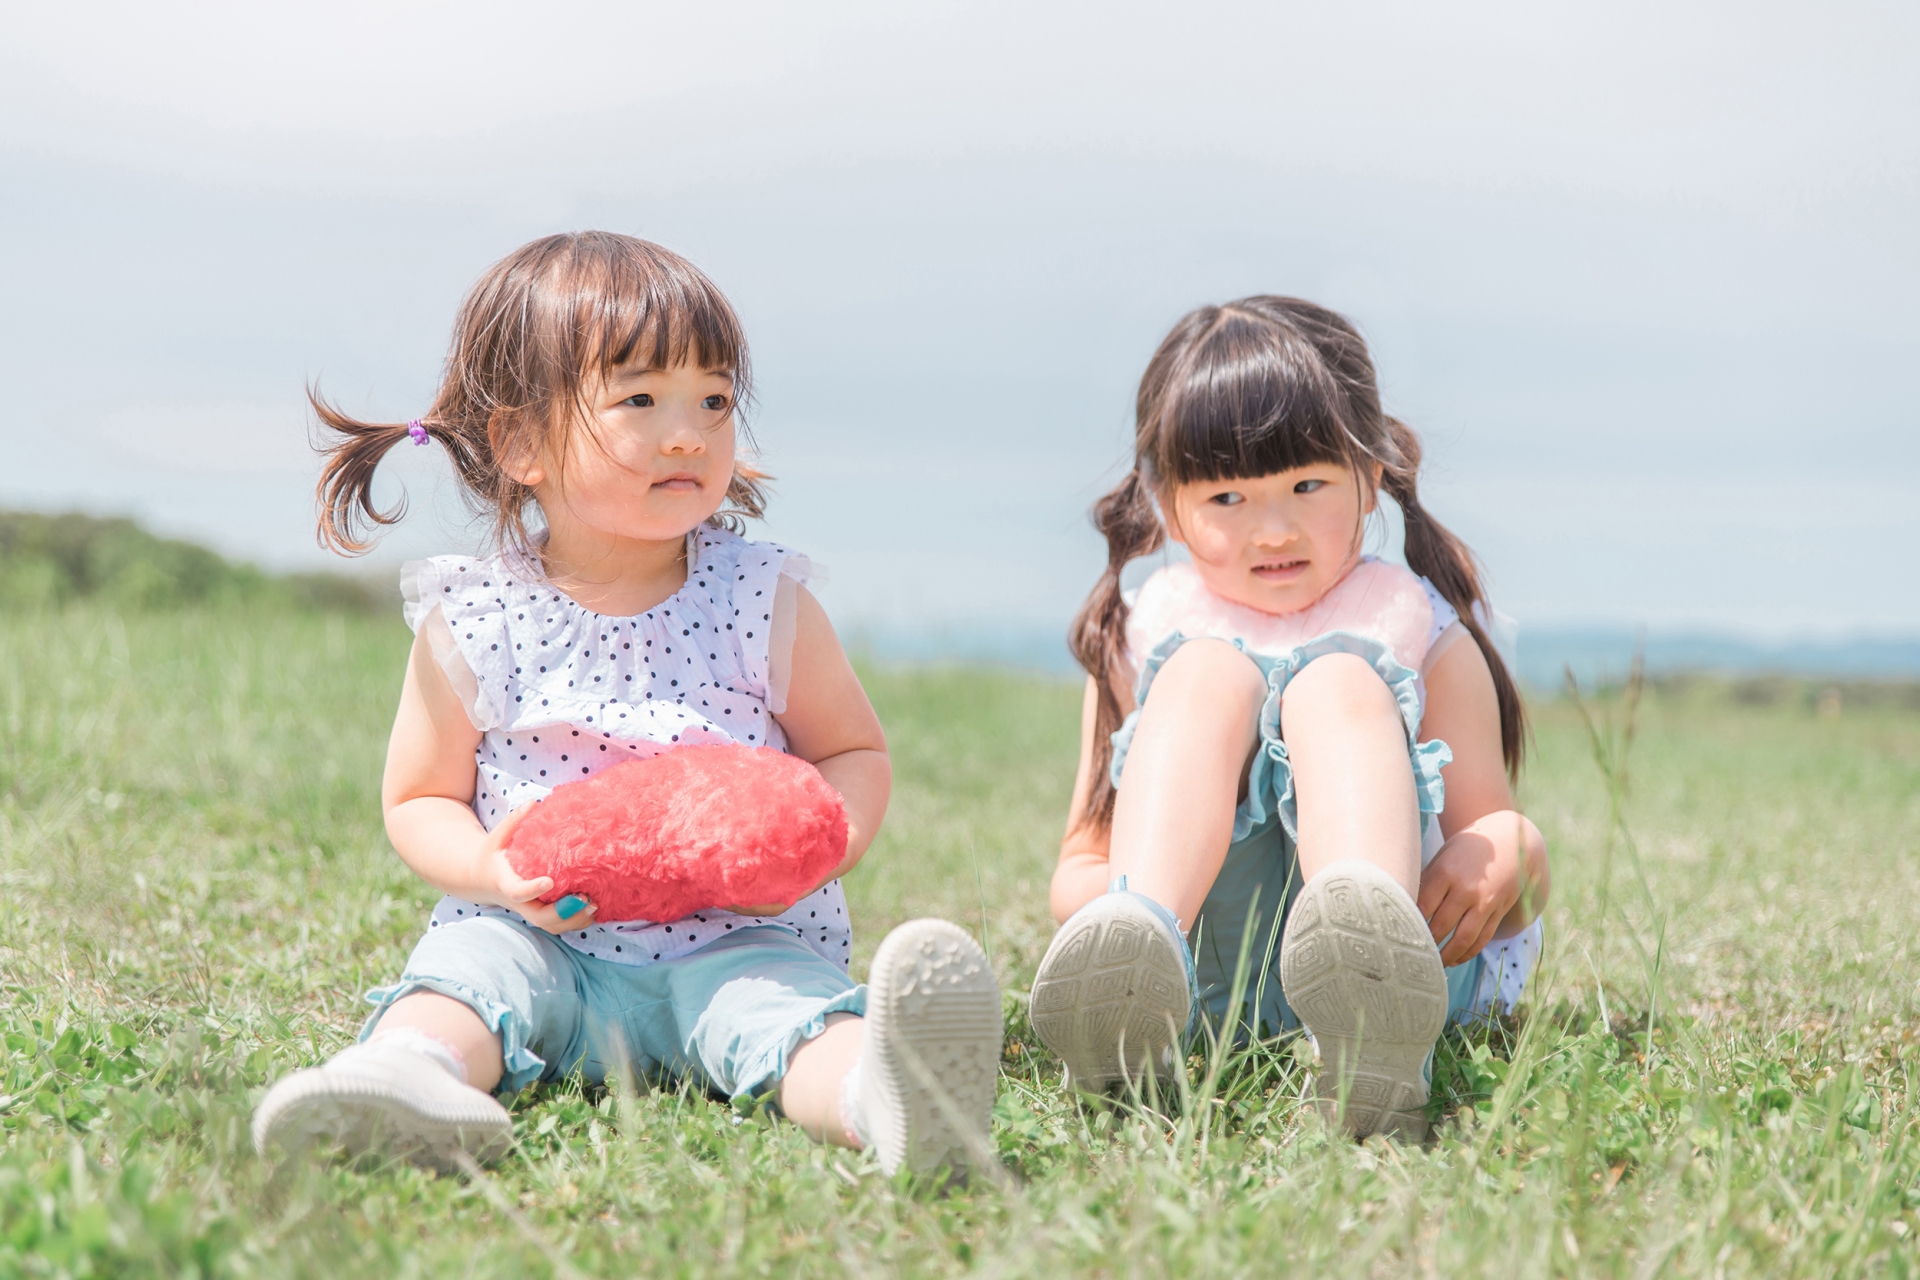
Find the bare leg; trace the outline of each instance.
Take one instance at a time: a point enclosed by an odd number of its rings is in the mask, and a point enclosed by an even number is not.
[[[1113,874],[1109,858],[1099,850],[1064,852],[1057,864],[1050,883],[1050,905],[1056,924],[1062,924],[1083,906],[1106,893]]]
[[[1286,687],[1282,708],[1282,733],[1293,766],[1298,810],[1298,843],[1302,882],[1310,882],[1323,867],[1344,859],[1359,859],[1376,865],[1398,881],[1411,899],[1417,899],[1421,867],[1419,818],[1404,723],[1392,692],[1369,663],[1353,655],[1333,653],[1308,664]]]
[[[863,1019],[851,1013],[828,1014],[825,1031],[796,1047],[778,1090],[778,1102],[783,1114],[815,1140],[842,1146],[851,1146],[841,1111],[842,1084],[861,1051],[863,1039]]]
[[[464,1058],[469,1085],[489,1094],[501,1079],[504,1067],[500,1038],[488,1029],[479,1015],[466,1004],[437,992],[415,991],[393,1003],[378,1023],[376,1032],[411,1028],[439,1039],[454,1047]]]
[[[1417,1141],[1426,1134],[1429,1087],[1423,1067],[1447,1019],[1446,975],[1416,901],[1420,872],[1419,817],[1403,719],[1391,691],[1369,662],[1340,653],[1315,660],[1296,676],[1284,692],[1281,727],[1294,768],[1302,887],[1283,938],[1280,973],[1287,1000],[1313,1037],[1320,1062],[1314,1087],[1322,1115],[1355,1136],[1383,1133]]]
[[[1259,712],[1267,687],[1256,664],[1223,640],[1196,640],[1182,645],[1159,671],[1140,713],[1126,761],[1112,828],[1110,875],[1127,877],[1129,889],[1154,900],[1177,916],[1183,929],[1190,929],[1224,862],[1229,847],[1240,788],[1257,737]]]

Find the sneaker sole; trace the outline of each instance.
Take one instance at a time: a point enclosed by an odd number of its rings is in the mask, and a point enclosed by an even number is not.
[[[1061,926],[1041,962],[1031,991],[1030,1020],[1038,1038],[1065,1063],[1071,1086],[1094,1092],[1147,1075],[1147,1070],[1170,1071],[1172,1047],[1188,1024],[1192,1005],[1179,941],[1163,925],[1121,894],[1109,894],[1096,899]]]
[[[887,1176],[903,1166],[918,1174],[946,1165],[963,1172],[986,1152],[1002,1047],[1003,1016],[999,986],[983,950],[961,929],[945,920],[923,919],[901,924],[884,939],[873,960],[868,983],[864,1087],[877,1091],[881,1108],[867,1107],[871,1143]]]
[[[464,1151],[482,1164],[498,1158],[510,1146],[513,1125],[509,1112],[481,1093],[473,1104],[453,1105],[424,1101],[389,1082],[338,1070],[306,1069],[287,1076],[271,1089],[253,1116],[252,1135],[256,1151],[265,1157],[276,1147],[291,1156],[316,1146],[340,1148],[349,1158],[372,1152],[403,1158],[447,1173],[457,1169],[456,1152]]]
[[[1366,862],[1344,861],[1326,869],[1302,890],[1287,921],[1281,956],[1281,979],[1286,1000],[1314,1037],[1321,1063],[1315,1082],[1321,1114],[1359,1138],[1381,1132],[1417,1142],[1426,1136],[1429,1087],[1424,1072],[1427,1057],[1445,1026],[1448,998],[1444,969],[1426,923],[1401,886],[1384,871]]]

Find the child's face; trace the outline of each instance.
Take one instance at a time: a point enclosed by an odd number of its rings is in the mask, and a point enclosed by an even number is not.
[[[636,541],[666,541],[684,536],[712,515],[723,503],[736,461],[732,370],[703,369],[684,364],[665,369],[626,366],[611,371],[591,397],[589,421],[569,434],[564,468],[539,467],[528,478],[551,524],[559,520],[577,522],[607,536]]]
[[[1364,517],[1375,507],[1374,487],[1363,488],[1345,465],[1324,462],[1262,477],[1183,484],[1162,497],[1171,537],[1187,547],[1204,585],[1221,597],[1271,614],[1291,613],[1311,606],[1346,574],[1358,559]]]

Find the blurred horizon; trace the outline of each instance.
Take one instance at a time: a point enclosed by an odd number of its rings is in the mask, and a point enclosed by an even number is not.
[[[182,608],[348,613],[386,617],[399,627],[399,583],[384,573],[321,571],[271,575],[248,563],[229,561],[195,543],[161,538],[124,517],[0,511],[0,608],[31,611],[91,601],[142,617]],[[1811,681],[1850,686],[1848,696],[1884,701],[1889,696],[1920,708],[1920,636],[1760,642],[1727,634],[1586,626],[1521,628],[1510,618],[1500,618],[1493,639],[1516,676],[1535,696],[1564,694],[1569,675],[1586,691],[1622,685],[1637,664],[1654,680],[1697,677],[1740,681],[1736,693],[1750,701],[1776,701],[1790,692],[1778,681]],[[962,622],[889,624],[857,619],[839,629],[849,653],[886,665],[959,665],[1006,669],[1073,680],[1082,674],[1068,647],[1065,629],[1045,626],[984,626]],[[1172,556],[1160,554],[1134,564],[1123,580],[1136,583]],[[1382,543],[1390,541],[1391,529],[1378,531]]]
[[[1479,3],[1441,14],[1417,5],[975,6],[565,4],[544,8],[351,3],[315,10],[89,4],[24,12],[0,34],[0,267],[10,284],[0,363],[15,394],[1,428],[0,506],[120,514],[270,568],[392,572],[402,559],[473,544],[437,449],[397,450],[387,471],[416,512],[363,567],[330,562],[313,544],[307,384],[360,413],[404,420],[430,398],[459,296],[487,264],[536,234],[598,225],[642,235],[688,254],[734,298],[754,348],[760,395],[753,426],[776,489],[764,535],[807,550],[834,571],[821,599],[849,631],[1059,635],[1105,560],[1084,512],[1125,465],[1133,384],[1159,336],[1189,307],[1261,291],[1305,295],[1349,314],[1372,342],[1387,405],[1426,440],[1423,501],[1480,553],[1498,606],[1534,633],[1637,628],[1774,643],[1920,635],[1920,409],[1920,139],[1920,13],[1893,5],[1621,5],[1593,14]]]

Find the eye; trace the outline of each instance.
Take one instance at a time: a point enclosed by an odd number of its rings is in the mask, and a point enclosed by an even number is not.
[[[620,403],[638,408],[651,407],[654,402],[650,393],[636,393]]]
[[[1310,494],[1325,486],[1327,481],[1320,479],[1309,479],[1298,482],[1292,490],[1297,494]]]
[[[717,394],[706,397],[703,401],[703,407],[709,410],[718,411],[728,409],[730,402],[726,395]]]
[[[1211,496],[1207,501],[1220,506],[1231,506],[1240,504],[1245,501],[1244,496],[1232,490]]]

